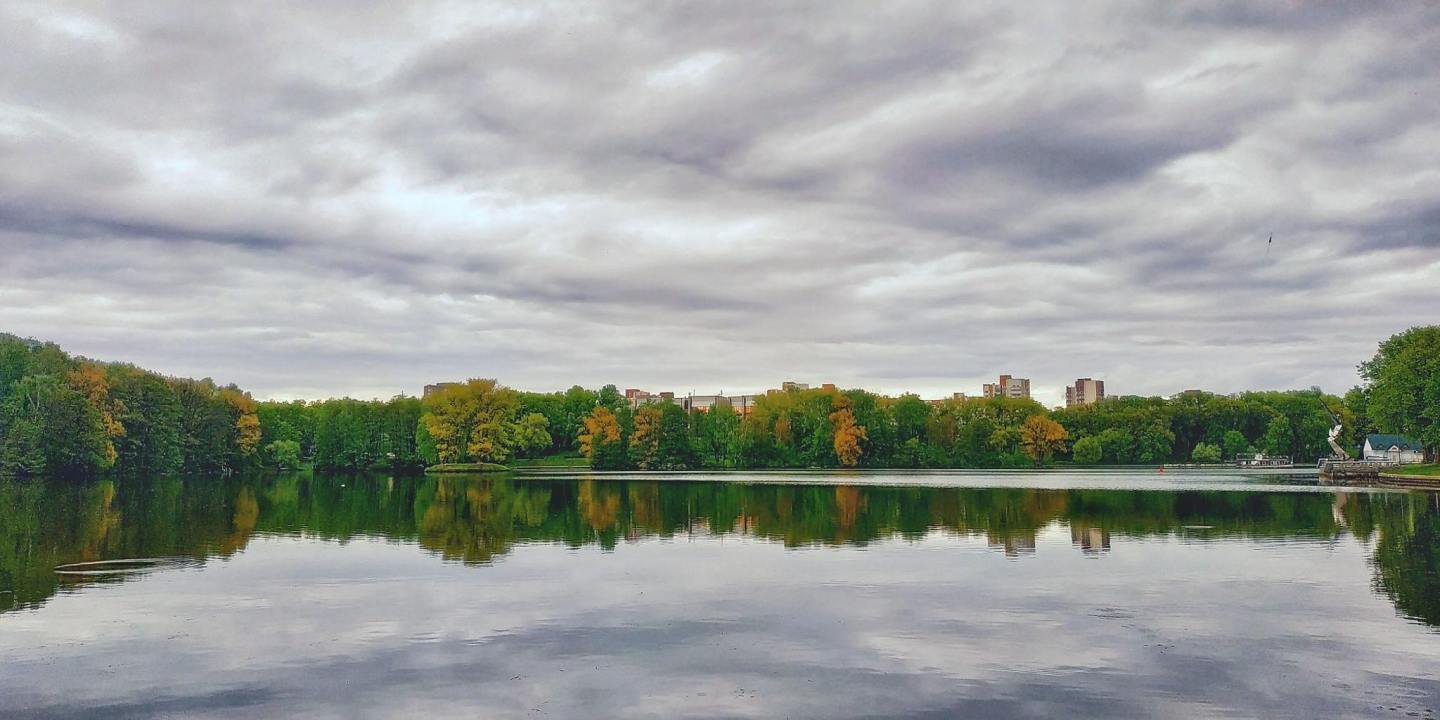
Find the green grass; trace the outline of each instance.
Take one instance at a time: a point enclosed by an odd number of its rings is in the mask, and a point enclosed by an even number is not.
[[[1403,465],[1383,472],[1382,475],[1396,475],[1440,477],[1440,464],[1415,464],[1413,465]]]
[[[588,467],[589,460],[582,456],[560,455],[550,455],[537,458],[518,458],[510,461],[509,465],[513,467]]]
[[[469,473],[489,473],[506,472],[511,469],[503,464],[483,463],[448,463],[430,466],[425,469],[426,474]]]

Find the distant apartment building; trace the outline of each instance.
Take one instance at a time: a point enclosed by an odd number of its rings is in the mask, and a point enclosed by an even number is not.
[[[648,405],[668,403],[676,404],[686,411],[706,412],[720,405],[729,406],[741,415],[748,415],[754,407],[756,400],[761,396],[755,395],[725,395],[721,394],[676,396],[673,392],[662,392],[656,393],[632,388],[626,390],[626,400],[633,409]]]
[[[783,381],[779,390],[781,392],[800,392],[812,390],[811,384],[792,381]],[[832,383],[823,383],[817,389],[827,392],[838,392],[837,386]]]
[[[686,409],[701,412],[707,412],[719,406],[729,406],[737,413],[743,416],[749,414],[760,396],[756,395],[694,395],[684,398]]]
[[[963,402],[970,398],[965,392],[954,392],[949,399],[944,398],[927,400],[930,405],[934,407],[942,407],[946,402],[955,401]]]
[[[462,383],[456,382],[439,382],[441,383],[428,384],[424,386],[422,397],[429,397],[446,389],[462,385]]]
[[[1007,375],[1000,375],[996,384],[987,383],[983,385],[983,395],[987,398],[1001,397],[1030,399],[1030,389],[1030,380],[1026,378],[1018,378]]]
[[[645,390],[633,388],[627,388],[625,392],[625,397],[629,405],[633,408],[637,408],[644,405],[668,402],[675,402],[675,396],[673,392],[661,392],[655,393]]]
[[[1104,381],[1087,378],[1078,378],[1074,384],[1066,388],[1066,407],[1073,407],[1093,404],[1105,398]]]

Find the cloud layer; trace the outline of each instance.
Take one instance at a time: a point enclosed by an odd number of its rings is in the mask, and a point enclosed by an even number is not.
[[[83,354],[241,384],[262,396],[388,396],[433,380],[486,375],[529,390],[605,383],[698,392],[762,390],[788,378],[935,395],[969,390],[1002,371],[1029,377],[1048,403],[1076,376],[1101,377],[1120,394],[1319,386],[1343,391],[1380,339],[1409,325],[1435,321],[1440,302],[1439,74],[1440,9],[1426,4],[1256,7],[1245,3],[1028,7],[942,3],[768,5],[536,3],[522,7],[435,2],[357,10],[350,3],[308,3],[301,7],[94,6],[19,2],[0,7],[0,329],[55,340]]]

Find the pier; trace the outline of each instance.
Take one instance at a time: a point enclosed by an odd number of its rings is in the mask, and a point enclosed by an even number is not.
[[[1354,482],[1375,482],[1381,479],[1381,472],[1397,465],[1394,461],[1386,460],[1343,460],[1327,459],[1320,465],[1320,476],[1322,480],[1337,484],[1348,484]]]

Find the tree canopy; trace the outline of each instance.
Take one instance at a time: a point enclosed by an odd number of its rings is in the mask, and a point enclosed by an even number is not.
[[[1424,446],[1427,460],[1434,461],[1440,442],[1440,325],[1412,328],[1383,341],[1372,359],[1359,365],[1359,371],[1367,384],[1358,400],[1363,401],[1367,418],[1381,431],[1403,434],[1412,437]]]

